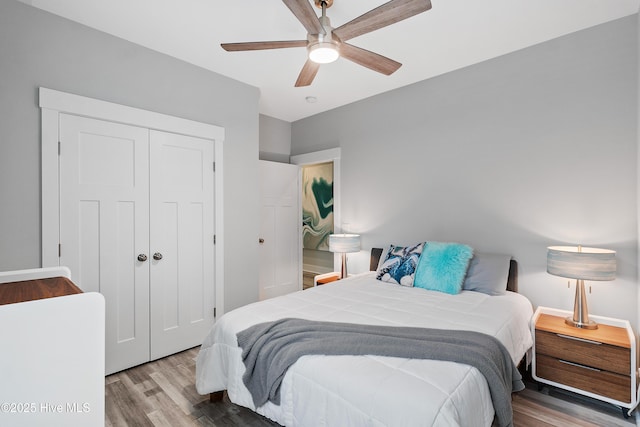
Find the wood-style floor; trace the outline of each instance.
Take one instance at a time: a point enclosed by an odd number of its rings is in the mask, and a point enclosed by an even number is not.
[[[194,386],[195,364],[198,347],[178,354],[106,377],[106,426],[164,426],[168,427],[191,426],[276,426],[279,425],[244,408],[229,402],[226,395],[222,402],[210,403],[207,396],[202,396],[197,393]],[[635,424],[634,418],[624,419],[620,410],[609,405],[558,390],[545,388],[540,393],[533,382],[527,382],[527,388],[513,397],[514,425],[520,427],[560,426],[564,427],[579,426],[629,427]]]

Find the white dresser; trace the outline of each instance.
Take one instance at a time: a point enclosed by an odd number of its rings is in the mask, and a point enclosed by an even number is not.
[[[0,335],[3,339],[0,354],[0,425],[17,427],[54,426],[104,426],[105,402],[105,308],[103,295],[94,292],[83,293],[71,282],[69,270],[65,267],[0,272],[0,306]]]

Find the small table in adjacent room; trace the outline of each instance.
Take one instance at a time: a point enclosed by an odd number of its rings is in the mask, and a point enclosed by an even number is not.
[[[325,284],[340,280],[341,278],[341,273],[339,272],[332,272],[328,273],[322,274],[314,276],[314,286],[322,285]]]

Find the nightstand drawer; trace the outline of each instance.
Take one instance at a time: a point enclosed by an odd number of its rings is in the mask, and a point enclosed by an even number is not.
[[[536,330],[536,353],[539,355],[545,355],[587,366],[617,373],[628,377],[630,375],[631,357],[631,353],[630,349],[611,345],[594,341],[586,340],[559,334]]]
[[[540,354],[536,355],[536,375],[541,378],[560,383],[583,390],[624,402],[631,402],[631,377],[627,376],[599,370],[585,366],[580,366],[576,364]]]

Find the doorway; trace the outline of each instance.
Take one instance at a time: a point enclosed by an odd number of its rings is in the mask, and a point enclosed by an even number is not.
[[[328,251],[328,234],[341,232],[340,211],[340,147],[291,157],[291,163],[301,166],[303,178],[302,182],[303,258],[302,256],[303,289],[313,286],[313,279],[315,275],[336,271],[336,255]]]

